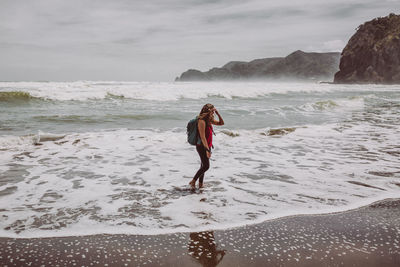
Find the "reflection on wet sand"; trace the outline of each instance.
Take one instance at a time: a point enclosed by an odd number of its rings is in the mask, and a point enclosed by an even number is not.
[[[213,231],[206,231],[204,232],[190,233],[190,242],[188,246],[188,250],[190,255],[203,266],[211,267],[212,266],[217,266],[222,260],[225,254],[225,250],[218,250],[215,240]]]

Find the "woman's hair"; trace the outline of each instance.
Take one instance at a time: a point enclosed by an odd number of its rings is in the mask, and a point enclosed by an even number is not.
[[[200,119],[202,119],[206,121],[206,123],[210,123],[213,118],[213,113],[210,111],[212,111],[214,107],[213,105],[208,103],[209,104],[205,104],[201,110],[201,111],[198,117]]]

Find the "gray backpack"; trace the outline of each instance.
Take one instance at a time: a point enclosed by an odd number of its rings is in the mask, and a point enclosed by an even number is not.
[[[188,142],[192,145],[196,145],[199,144],[199,140],[200,140],[197,127],[198,123],[198,117],[196,116],[195,118],[190,120],[187,125],[187,138]]]

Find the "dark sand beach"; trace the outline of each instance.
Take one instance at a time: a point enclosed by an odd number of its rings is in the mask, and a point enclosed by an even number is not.
[[[149,236],[135,235],[103,235],[24,239],[0,238],[0,266],[218,266],[365,266],[400,266],[400,199],[387,199],[355,210],[325,215],[301,215],[272,220],[258,224],[225,230],[191,233],[181,233]]]

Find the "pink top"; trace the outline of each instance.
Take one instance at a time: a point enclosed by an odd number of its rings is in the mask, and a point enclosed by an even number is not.
[[[209,148],[211,149],[212,145],[213,129],[212,125],[211,124],[206,127],[205,135],[207,142]]]

